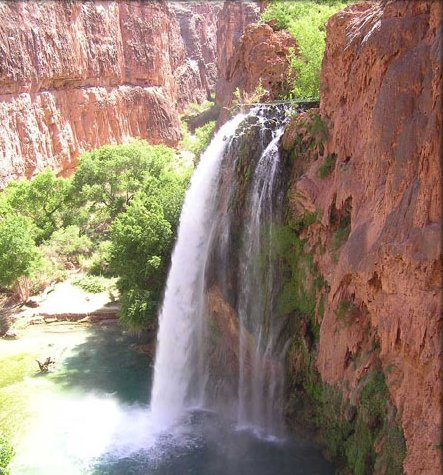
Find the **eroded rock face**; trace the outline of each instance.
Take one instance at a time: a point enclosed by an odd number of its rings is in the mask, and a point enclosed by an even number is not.
[[[189,102],[200,102],[206,98],[209,86],[215,79],[212,55],[215,49],[214,15],[221,9],[217,2],[193,7],[196,12],[200,10],[211,18],[203,35],[192,35],[196,50],[202,51],[203,68],[192,58],[188,56],[175,11],[164,1],[110,1],[102,2],[76,1],[18,2],[0,2],[0,57],[0,178],[0,187],[12,178],[31,175],[48,166],[66,174],[74,167],[76,158],[81,152],[106,143],[121,143],[134,136],[145,138],[152,143],[177,144],[180,137],[178,114]]]
[[[238,47],[231,57],[225,68],[221,69],[221,75],[217,84],[217,104],[224,108],[221,113],[220,123],[224,122],[229,116],[229,109],[234,98],[234,91],[238,88],[242,98],[246,101],[254,95],[257,87],[262,87],[266,94],[256,99],[265,100],[272,100],[276,98],[287,90],[289,71],[289,65],[288,54],[290,49],[296,47],[295,39],[288,33],[284,31],[275,31],[267,24],[252,24],[247,26]]]
[[[175,13],[179,22],[181,35],[185,45],[187,58],[195,63],[198,68],[202,83],[205,89],[203,99],[209,98],[214,90],[218,76],[217,65],[217,28],[224,1],[174,1],[169,3],[170,7]]]
[[[217,65],[220,78],[225,77],[229,62],[234,53],[238,47],[241,38],[246,27],[250,24],[258,21],[260,13],[263,9],[263,2],[248,0],[244,1],[236,0],[225,1],[225,2],[218,21],[217,40]]]
[[[295,173],[291,196],[293,214],[297,217],[306,212],[319,211],[322,222],[309,227],[304,233],[315,253],[315,259],[330,288],[321,325],[317,368],[326,383],[338,387],[350,399],[363,377],[375,365],[374,354],[381,363],[391,397],[397,409],[405,436],[407,449],[404,467],[406,474],[430,474],[441,472],[441,397],[442,318],[441,307],[441,64],[442,6],[439,1],[399,1],[369,2],[353,5],[331,18],[327,26],[327,45],[321,80],[321,117],[328,130],[328,136],[316,156],[305,157],[308,163],[302,173]],[[349,301],[354,310],[344,322],[337,310],[341,301]],[[350,219],[349,236],[343,233],[343,242],[333,242],[345,217]],[[327,159],[332,163],[329,173],[323,169],[323,179],[319,175]],[[376,351],[371,341],[380,346]]]

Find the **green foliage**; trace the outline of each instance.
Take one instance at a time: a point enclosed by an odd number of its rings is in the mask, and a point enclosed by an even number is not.
[[[346,219],[341,222],[339,227],[332,236],[332,254],[334,262],[338,262],[339,252],[340,248],[341,248],[348,238],[351,229],[350,224],[350,219]]]
[[[70,225],[55,231],[54,232],[49,241],[46,242],[43,247],[46,255],[58,260],[63,264],[70,263],[75,265],[79,264],[81,256],[86,256],[91,254],[93,245],[91,239],[85,235],[80,235],[80,228],[76,225]]]
[[[126,326],[135,330],[154,329],[156,324],[156,319],[155,317],[161,302],[160,295],[159,293],[138,289],[133,289],[126,292],[121,299],[121,314],[120,321]]]
[[[325,48],[326,31],[325,26],[326,21],[335,13],[346,6],[347,1],[331,0],[272,0],[262,15],[262,21],[274,20],[279,28],[288,30],[296,39],[298,51],[290,53],[291,66],[294,72],[295,82],[291,95],[301,98],[318,98],[320,94],[320,71]]]
[[[146,180],[143,191],[139,192],[133,199],[125,212],[120,214],[111,227],[110,268],[120,277],[118,286],[123,295],[121,317],[123,322],[128,324],[135,328],[139,328],[154,319],[160,303],[166,279],[173,245],[185,192],[189,177],[166,171],[157,178],[152,176]],[[147,299],[144,303],[143,298]]]
[[[191,151],[193,151],[197,157],[200,157],[202,153],[206,150],[214,134],[216,122],[215,121],[211,121],[200,127],[195,130],[196,143]]]
[[[291,404],[298,404],[298,411],[294,415],[299,422],[303,420],[312,427],[319,429],[328,455],[335,461],[339,473],[351,473],[359,475],[368,475],[372,473],[388,473],[394,475],[403,474],[402,465],[406,451],[404,437],[397,420],[397,414],[389,399],[389,394],[382,370],[371,371],[360,384],[359,395],[354,405],[343,399],[341,392],[336,388],[323,383],[315,367],[315,353],[310,351],[303,338],[295,337],[288,353],[288,360],[293,362],[289,382],[292,394]]]
[[[295,220],[291,225],[291,226],[296,232],[300,232],[304,229],[317,222],[318,222],[319,218],[319,211],[311,212],[306,211],[303,215]]]
[[[336,158],[335,154],[328,154],[324,161],[324,163],[320,166],[318,170],[318,174],[320,178],[324,179],[329,176],[334,169],[335,167]]]
[[[215,121],[211,121],[200,127],[196,129],[193,136],[188,131],[186,123],[182,121],[182,133],[183,137],[181,145],[183,149],[188,151],[192,153],[195,157],[195,162],[198,162],[202,154],[208,146],[214,134],[216,122]]]
[[[188,104],[184,113],[185,116],[194,116],[199,115],[214,106],[214,102],[212,101],[207,100],[200,104],[198,103],[194,103]]]
[[[108,218],[109,222],[126,209],[135,194],[140,191],[146,178],[150,176],[158,176],[167,167],[172,167],[174,153],[172,149],[161,145],[153,146],[142,140],[135,140],[129,144],[123,145],[107,145],[91,152],[80,155],[78,167],[73,180],[73,194],[78,203],[90,203],[92,212],[100,209],[104,213],[101,220]]]
[[[6,436],[0,433],[0,473],[6,475],[10,473],[8,467],[15,453],[14,449],[9,441]]]
[[[48,283],[66,278],[65,268],[79,267],[99,276],[79,278],[76,284],[90,292],[106,290],[109,286],[102,275],[119,277],[119,287],[123,294],[128,293],[122,313],[123,321],[128,310],[127,321],[138,327],[144,323],[146,311],[153,318],[161,297],[185,191],[189,181],[191,168],[177,159],[173,150],[164,146],[152,146],[142,140],[136,140],[127,145],[105,146],[80,156],[78,168],[72,180],[57,178],[53,172],[43,172],[30,181],[11,182],[0,196],[0,285],[11,286],[19,280],[24,290],[41,291]],[[214,123],[197,130],[197,140],[201,146],[213,131]],[[109,235],[112,226],[112,239],[106,239]],[[149,298],[144,306],[143,297]],[[37,249],[35,239],[41,245]]]
[[[63,264],[59,259],[58,256],[50,255],[45,254],[45,249],[39,249],[39,258],[34,263],[29,275],[29,289],[31,294],[35,294],[44,290],[47,286],[53,282],[60,282],[67,278],[68,274]]]
[[[311,111],[308,112],[310,120],[307,125],[307,129],[310,135],[313,137],[315,145],[322,145],[327,139],[329,134],[327,125],[325,121],[324,121],[319,113]]]
[[[318,270],[313,258],[313,254],[305,252],[305,242],[300,239],[298,234],[304,226],[317,220],[317,213],[306,213],[301,222],[296,221],[293,228],[286,226],[276,227],[273,239],[273,247],[276,254],[281,260],[281,266],[284,271],[284,282],[278,298],[278,310],[279,314],[283,315],[291,313],[295,311],[303,315],[310,317],[311,325],[314,334],[317,334],[319,330],[317,322],[315,320],[315,311],[317,296],[317,292],[325,286],[325,282]]]
[[[115,286],[115,279],[111,279],[100,276],[93,276],[87,275],[85,276],[80,276],[73,279],[72,283],[80,288],[84,291],[90,293],[99,293],[107,291],[111,291]]]
[[[0,217],[0,285],[7,286],[12,286],[21,276],[29,276],[39,256],[34,240],[35,228],[29,218],[12,213],[8,213]]]
[[[92,256],[87,266],[88,272],[91,275],[101,275],[109,277],[113,276],[110,268],[110,264],[112,243],[109,239],[104,241],[100,242],[96,250]]]
[[[3,193],[2,199],[6,200],[9,206],[17,213],[31,219],[36,228],[35,236],[37,244],[50,237],[53,232],[65,223],[70,186],[70,180],[62,178],[57,178],[53,171],[46,171],[39,173],[33,180],[26,180],[14,181],[8,184]]]

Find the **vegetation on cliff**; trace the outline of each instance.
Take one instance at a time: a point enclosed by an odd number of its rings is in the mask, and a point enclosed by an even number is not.
[[[359,375],[359,380],[351,385],[348,380],[336,385],[327,384],[318,371],[317,362],[320,345],[320,329],[327,311],[326,302],[330,302],[330,288],[317,263],[328,253],[333,265],[337,263],[351,230],[352,198],[347,199],[339,206],[334,199],[327,222],[322,218],[322,210],[309,211],[296,191],[297,181],[306,175],[311,166],[319,180],[325,180],[335,171],[336,153],[326,154],[325,143],[328,137],[328,128],[314,108],[293,118],[283,138],[284,153],[292,169],[292,183],[289,191],[286,221],[276,236],[275,244],[282,269],[282,289],[277,307],[282,315],[289,315],[287,336],[291,341],[287,356],[287,413],[290,424],[310,428],[325,448],[327,455],[337,463],[338,473],[363,475],[375,473],[403,474],[402,466],[406,451],[405,441],[398,414],[392,401],[385,379],[388,371],[382,367],[380,356],[380,344],[367,318],[367,310],[363,303],[356,301],[354,295],[344,292],[338,295],[333,312],[337,322],[334,332],[344,331],[357,320],[364,329],[365,341],[356,349],[347,351],[344,365]]]
[[[262,14],[261,19],[267,22],[274,22],[277,28],[286,30],[295,37],[297,44],[297,50],[292,49],[290,55],[293,80],[292,90],[288,96],[300,98],[318,98],[320,94],[320,75],[321,65],[325,49],[326,31],[325,24],[328,19],[339,10],[343,9],[350,0],[307,0],[303,1],[293,0],[272,0]]]

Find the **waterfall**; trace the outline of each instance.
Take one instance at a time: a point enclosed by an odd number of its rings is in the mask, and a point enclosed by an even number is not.
[[[179,422],[190,408],[197,407],[214,409],[236,419],[239,427],[258,427],[268,433],[276,430],[282,418],[284,344],[281,340],[282,322],[274,317],[278,287],[278,277],[272,247],[274,229],[282,221],[285,177],[279,151],[279,142],[288,116],[283,108],[254,108],[246,115],[237,115],[220,129],[202,157],[186,196],[160,317],[151,406],[153,420],[158,427],[165,428]]]
[[[166,427],[180,420],[189,405],[198,405],[202,403],[206,376],[204,357],[205,324],[204,319],[205,298],[204,275],[215,211],[218,179],[223,154],[244,116],[238,115],[220,129],[201,158],[200,163],[193,176],[185,200],[181,216],[176,245],[172,255],[171,267],[168,276],[162,310],[160,314],[151,403],[154,424],[160,427]]]

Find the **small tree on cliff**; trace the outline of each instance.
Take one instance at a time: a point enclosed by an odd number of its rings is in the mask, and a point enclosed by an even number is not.
[[[325,25],[326,21],[334,14],[345,7],[352,0],[272,0],[262,14],[262,21],[275,21],[278,28],[287,30],[297,40],[297,51],[292,51],[290,58],[295,80],[293,89],[290,95],[301,98],[307,98],[320,97],[320,77],[321,65],[325,49],[326,30]]]

